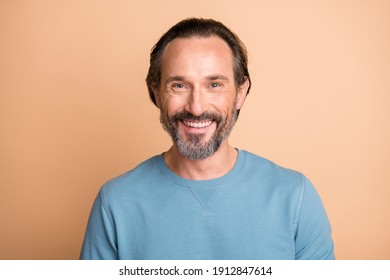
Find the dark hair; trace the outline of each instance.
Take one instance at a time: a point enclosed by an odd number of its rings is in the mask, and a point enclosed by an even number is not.
[[[152,48],[150,56],[150,65],[146,80],[150,98],[155,105],[157,105],[153,90],[160,86],[161,74],[161,64],[163,51],[170,42],[177,38],[183,38],[200,37],[207,38],[213,36],[218,36],[226,42],[232,51],[233,59],[234,77],[236,86],[242,85],[248,79],[249,85],[247,93],[249,93],[251,82],[248,70],[248,66],[247,51],[244,45],[235,33],[230,30],[220,22],[210,19],[190,18],[181,21],[169,29]]]

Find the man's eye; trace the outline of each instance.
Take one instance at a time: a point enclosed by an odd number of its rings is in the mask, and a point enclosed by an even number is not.
[[[178,83],[176,83],[172,85],[173,88],[180,89],[184,89],[185,88],[184,84]]]
[[[216,88],[220,86],[220,84],[218,83],[211,83],[210,86],[212,88]]]

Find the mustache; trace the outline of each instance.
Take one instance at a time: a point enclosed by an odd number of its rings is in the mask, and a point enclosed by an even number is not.
[[[191,113],[187,111],[182,111],[173,115],[170,119],[172,121],[176,122],[180,120],[189,120],[198,121],[209,120],[214,121],[218,123],[224,120],[221,114],[215,112],[207,111],[198,116],[196,116]]]

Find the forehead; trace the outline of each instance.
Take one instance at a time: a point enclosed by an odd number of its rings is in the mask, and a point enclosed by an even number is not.
[[[185,72],[191,72],[202,71],[209,72],[207,71],[226,72],[222,74],[233,74],[233,58],[231,49],[224,40],[216,36],[212,36],[205,38],[201,37],[181,38],[175,39],[168,44],[164,50],[162,57],[162,75],[166,74],[167,75],[174,74],[186,74]],[[219,73],[211,73],[215,75]],[[175,73],[177,72],[182,72],[184,73]]]

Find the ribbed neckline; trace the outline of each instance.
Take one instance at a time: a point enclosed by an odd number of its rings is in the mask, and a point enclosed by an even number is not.
[[[177,175],[165,164],[163,154],[159,155],[155,157],[155,161],[159,169],[163,175],[165,177],[172,182],[180,186],[189,187],[206,187],[217,186],[223,184],[228,181],[234,178],[240,171],[244,163],[245,159],[245,151],[237,149],[238,153],[236,162],[232,169],[226,174],[218,178],[206,180],[191,180],[181,177]]]

